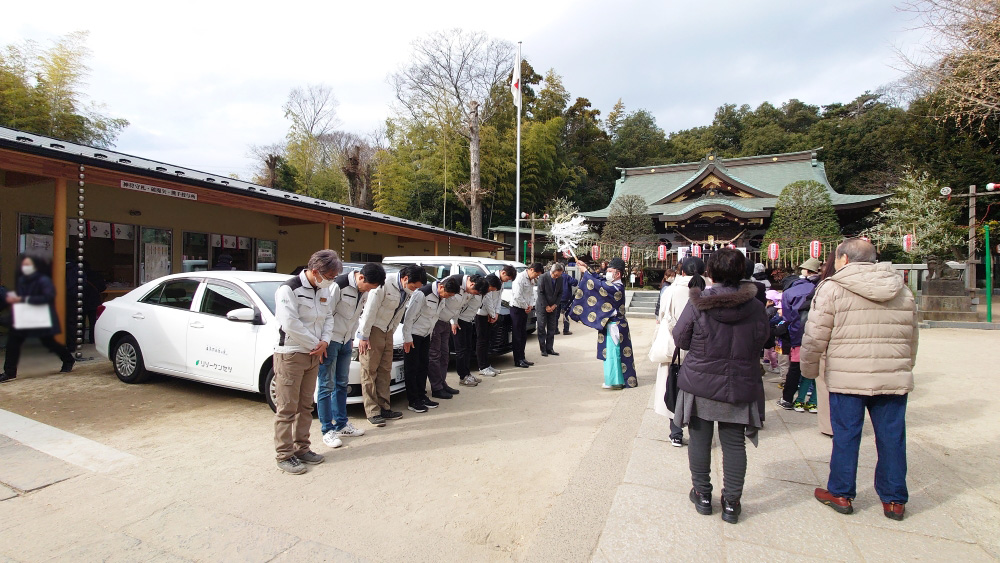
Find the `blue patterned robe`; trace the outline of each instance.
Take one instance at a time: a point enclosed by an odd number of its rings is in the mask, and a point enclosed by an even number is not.
[[[587,271],[581,279],[575,293],[575,298],[570,308],[570,318],[598,331],[597,359],[606,361],[607,356],[606,341],[608,337],[607,326],[609,322],[619,323],[621,359],[620,366],[625,387],[637,387],[637,380],[628,322],[625,316],[625,290],[622,282],[610,283]]]

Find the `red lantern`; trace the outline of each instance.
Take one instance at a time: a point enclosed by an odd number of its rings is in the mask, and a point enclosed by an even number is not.
[[[810,244],[810,256],[815,259],[819,259],[821,252],[821,242],[817,240],[813,240]]]
[[[914,240],[914,234],[907,234],[903,236],[902,244],[904,252],[912,252],[913,248]]]
[[[622,260],[626,262],[628,262],[630,257],[631,250],[629,246],[627,245],[626,245],[622,247],[621,256]]]
[[[702,250],[701,245],[695,244],[697,245],[692,245],[691,252],[692,256],[700,258],[702,255]]]
[[[771,242],[768,247],[768,259],[772,261],[777,261],[779,254],[779,244],[776,242]]]
[[[591,249],[591,256],[593,260],[598,260],[600,257],[600,247],[597,245],[593,245]]]
[[[657,257],[658,261],[665,261],[667,258],[667,249],[665,245],[662,244],[658,246],[657,253]]]

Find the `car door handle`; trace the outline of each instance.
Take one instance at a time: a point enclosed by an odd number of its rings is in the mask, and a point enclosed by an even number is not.
[[[204,324],[198,321],[194,321],[196,322],[192,322],[189,326],[192,328],[199,328],[197,329],[204,328]]]
[[[141,320],[145,318],[143,314],[140,313],[136,313],[132,315],[132,318],[137,320]]]

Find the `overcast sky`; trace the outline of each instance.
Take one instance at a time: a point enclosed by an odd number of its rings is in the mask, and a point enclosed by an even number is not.
[[[106,104],[109,114],[132,122],[116,144],[120,151],[214,173],[249,175],[254,166],[247,156],[247,145],[280,142],[289,127],[281,109],[290,89],[312,83],[330,84],[339,101],[340,128],[361,133],[376,129],[391,113],[392,91],[385,78],[410,58],[410,42],[431,32],[454,27],[484,31],[496,37],[523,43],[524,55],[539,73],[554,67],[572,96],[585,96],[605,115],[619,97],[629,110],[647,108],[667,132],[710,123],[716,107],[725,103],[780,103],[794,97],[813,104],[849,101],[866,90],[874,90],[900,77],[897,49],[912,52],[922,39],[910,14],[898,12],[892,0],[842,0],[827,2],[726,0],[694,2],[673,0],[449,2],[187,2],[6,2],[0,22],[0,43],[5,45],[31,39],[46,45],[59,35],[89,29],[92,71],[86,91],[91,100]]]

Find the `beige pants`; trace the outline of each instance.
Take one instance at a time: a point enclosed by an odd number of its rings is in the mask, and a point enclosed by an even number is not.
[[[369,350],[359,357],[362,369],[361,386],[365,411],[369,418],[380,414],[382,410],[390,410],[390,391],[393,348],[393,335],[386,333],[376,327],[372,327],[369,339]]]
[[[303,454],[310,449],[309,433],[312,420],[313,401],[320,361],[320,356],[303,353],[280,354],[276,352],[273,357],[273,366],[275,373],[276,405],[277,409],[275,416],[275,441],[276,457],[280,462],[297,454]]]

